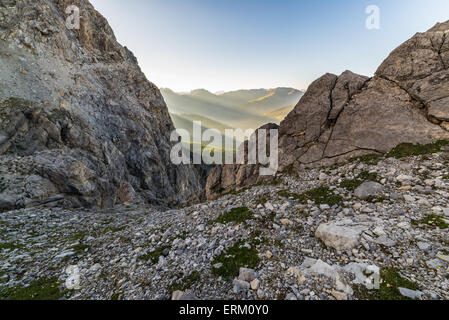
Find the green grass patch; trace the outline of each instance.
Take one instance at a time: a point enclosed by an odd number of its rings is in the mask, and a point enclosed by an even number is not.
[[[138,257],[139,262],[140,261],[144,261],[146,262],[151,261],[152,264],[154,264],[158,263],[160,256],[162,256],[165,249],[169,249],[172,247],[168,246],[162,246],[147,254],[142,255]]]
[[[349,162],[360,162],[369,165],[377,165],[381,159],[382,157],[382,155],[376,154],[367,154],[369,155],[365,155],[358,157],[356,157],[349,159]]]
[[[116,233],[122,231],[126,229],[126,227],[107,227],[101,231],[101,234],[105,234],[110,232],[112,233]]]
[[[421,225],[426,225],[434,229],[436,228],[445,229],[449,228],[449,224],[445,222],[443,217],[438,215],[432,214],[420,220],[412,220],[412,225],[418,226]]]
[[[190,275],[181,279],[182,280],[172,282],[169,286],[168,289],[169,292],[180,291],[184,291],[191,288],[194,285],[201,279],[201,273],[197,271],[193,271]]]
[[[82,244],[78,244],[74,246],[71,249],[78,254],[82,254],[86,252],[86,248],[88,251],[90,248],[90,246],[88,245]]]
[[[323,204],[327,204],[330,206],[339,205],[343,202],[343,198],[339,195],[335,195],[328,187],[320,187],[308,191],[299,196],[298,199],[301,203],[306,204],[309,199],[319,205]]]
[[[110,299],[112,301],[117,301],[123,296],[123,292],[117,292],[113,294],[112,295]]]
[[[412,300],[409,298],[405,297],[400,294],[399,288],[406,288],[412,290],[419,290],[419,286],[415,283],[401,276],[397,270],[393,268],[387,268],[381,270],[380,281],[380,286],[379,290],[368,290],[364,285],[360,285],[354,286],[354,294],[357,299],[366,300]]]
[[[377,173],[371,173],[367,171],[362,171],[356,178],[352,179],[346,179],[340,183],[339,187],[347,190],[352,192],[354,191],[365,182],[368,181],[372,181],[376,182],[378,181],[378,177]]]
[[[331,191],[329,187],[322,186],[308,191],[300,195],[292,193],[286,190],[282,190],[277,193],[280,197],[290,198],[292,197],[298,201],[303,204],[307,204],[307,201],[310,200],[314,202],[319,205],[323,204],[327,204],[331,206],[339,205],[343,202],[343,198],[340,196],[335,194]]]
[[[269,243],[268,239],[264,238],[259,230],[255,231],[250,235],[250,237],[249,241],[251,245],[256,247],[260,245],[268,245]]]
[[[27,287],[16,287],[8,288],[0,290],[0,300],[58,300],[64,297],[64,293],[59,288],[59,283],[57,278],[52,278],[48,279],[41,279],[33,282]]]
[[[76,233],[71,236],[70,239],[73,241],[80,241],[87,237],[88,233],[89,232],[82,231],[77,233]]]
[[[14,242],[10,242],[8,243],[0,243],[0,251],[2,250],[6,250],[8,249],[12,251],[16,249],[24,248],[22,244],[12,243]]]
[[[277,194],[278,195],[285,198],[294,198],[298,197],[298,195],[290,192],[287,190],[280,190],[282,191],[278,191]]]
[[[240,268],[244,267],[254,269],[258,267],[260,261],[257,250],[253,247],[250,249],[244,246],[242,242],[238,242],[233,246],[229,248],[224,252],[220,255],[216,257],[212,262],[212,273],[217,276],[220,276],[224,278],[229,280],[234,278],[238,276]],[[213,266],[220,263],[223,265],[219,268],[214,268]]]
[[[232,209],[215,220],[216,223],[220,223],[224,224],[233,222],[240,223],[247,221],[245,220],[249,220],[253,217],[253,213],[246,207],[240,207],[238,208],[234,208]]]
[[[357,179],[346,179],[340,183],[339,187],[347,190],[352,192],[356,190],[359,186],[363,184],[364,181]]]
[[[265,205],[268,201],[268,199],[269,201],[268,196],[263,196],[259,198],[255,203],[257,205]]]
[[[399,145],[390,151],[386,156],[386,157],[399,159],[405,157],[412,156],[416,156],[430,154],[440,152],[442,147],[449,145],[449,141],[444,140],[440,140],[434,143],[424,145],[418,144],[404,143]]]
[[[383,196],[371,196],[367,198],[366,197],[365,201],[371,203],[381,203],[387,200],[390,200],[387,197]]]

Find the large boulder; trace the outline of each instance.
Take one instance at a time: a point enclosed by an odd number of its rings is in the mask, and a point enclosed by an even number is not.
[[[361,185],[354,191],[354,195],[359,198],[363,200],[365,200],[371,197],[378,196],[382,194],[384,190],[384,187],[380,184],[376,182],[370,181],[366,181]]]
[[[339,221],[321,224],[316,230],[315,235],[318,239],[322,240],[326,246],[331,247],[339,251],[342,251],[352,249],[358,246],[360,241],[360,237],[363,232],[369,228],[369,225],[360,224],[356,224],[349,220],[343,220]]]
[[[87,0],[25,0],[0,2],[0,196],[0,210],[37,205],[56,198],[66,206],[106,207],[133,200],[139,200],[154,203],[173,203],[195,198],[202,194],[205,172],[189,166],[174,166],[170,160],[170,134],[174,128],[164,101],[157,87],[146,79],[132,53],[118,43],[108,23]],[[74,4],[80,9],[80,29],[67,29],[65,8]]]

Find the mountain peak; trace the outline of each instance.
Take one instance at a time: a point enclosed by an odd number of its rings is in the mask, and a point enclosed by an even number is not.
[[[215,96],[214,94],[209,91],[205,89],[200,88],[200,89],[191,90],[190,95],[197,96]]]

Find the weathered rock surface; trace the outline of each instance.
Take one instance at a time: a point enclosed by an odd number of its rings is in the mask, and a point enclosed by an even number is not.
[[[320,239],[329,247],[331,247],[341,251],[354,248],[359,244],[360,236],[368,227],[367,225],[358,224],[354,224],[351,220],[345,220],[336,222],[321,224],[315,232],[315,236]]]
[[[200,173],[194,168],[170,165],[170,133],[174,129],[164,101],[157,87],[148,81],[141,71],[133,54],[119,44],[107,22],[87,0],[27,0],[23,1],[0,1],[0,209],[31,206],[48,202],[53,205],[56,200],[70,206],[106,207],[139,199],[157,203],[182,201],[201,194]],[[79,6],[81,17],[80,30],[67,28],[65,10],[70,5]]]
[[[449,21],[438,25],[424,33],[419,33],[392,52],[379,68],[372,79],[346,71],[339,76],[327,74],[313,82],[295,108],[280,125],[279,154],[280,171],[331,165],[356,157],[368,154],[385,154],[401,143],[416,143],[425,144],[449,138],[449,40],[446,40],[449,29]],[[207,187],[208,198],[213,198],[221,187],[217,185],[216,172],[213,172]],[[226,182],[225,190],[231,185],[238,187],[253,183],[257,178],[250,176]],[[248,169],[238,166],[239,171],[248,173]],[[238,170],[230,166],[227,171]]]
[[[376,182],[370,181],[366,181],[368,182],[365,182],[357,188],[354,192],[355,196],[359,198],[364,200],[374,196],[378,196],[381,195],[384,189],[382,185]]]

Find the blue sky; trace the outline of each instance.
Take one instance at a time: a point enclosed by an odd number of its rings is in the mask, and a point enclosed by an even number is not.
[[[106,17],[114,30],[118,41],[133,51],[148,79],[160,87],[167,87],[177,91],[188,91],[198,88],[204,88],[211,91],[258,88],[270,88],[286,86],[304,89],[316,78],[327,72],[338,74],[347,69],[370,76],[393,49],[416,33],[429,29],[437,22],[449,21],[449,0],[270,0],[90,0],[96,9]],[[380,30],[369,30],[364,26],[368,15],[365,11],[368,5],[377,5],[380,9]]]

